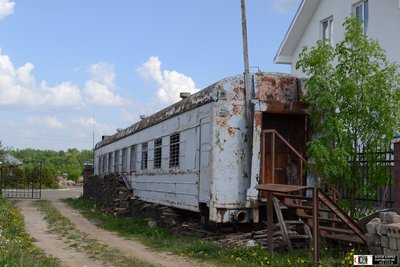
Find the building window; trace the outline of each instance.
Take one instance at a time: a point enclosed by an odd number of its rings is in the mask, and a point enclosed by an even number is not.
[[[154,169],[159,169],[161,168],[162,150],[162,140],[161,138],[154,140]]]
[[[119,172],[119,150],[118,150],[114,152],[114,172],[117,173]]]
[[[130,147],[130,172],[135,172],[136,170],[136,152],[135,145],[134,145]]]
[[[123,148],[122,151],[122,172],[127,172],[127,148]]]
[[[146,170],[148,167],[148,143],[143,143],[142,145],[141,162],[141,170]]]
[[[364,1],[355,6],[355,13],[357,20],[362,22],[363,30],[364,28],[364,33],[367,33],[369,17],[369,11],[368,0],[366,1]]]
[[[324,44],[331,45],[332,47],[333,43],[332,37],[333,27],[333,18],[331,17],[327,19],[326,19],[321,22],[322,26],[322,40],[326,43]]]
[[[179,133],[170,136],[170,157],[169,166],[170,168],[179,167],[179,163],[180,153],[179,154],[180,148],[180,137]]]

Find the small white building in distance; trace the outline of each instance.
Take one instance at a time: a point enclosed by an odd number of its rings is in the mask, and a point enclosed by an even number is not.
[[[304,46],[312,47],[316,45],[317,40],[325,40],[333,45],[342,40],[344,32],[342,25],[346,17],[355,14],[363,23],[364,30],[368,37],[379,41],[381,47],[386,50],[386,55],[390,62],[395,62],[400,63],[400,0],[303,0],[298,10],[274,59],[274,63],[281,64],[290,64],[292,74],[300,77],[305,75],[300,70],[296,70],[295,66],[299,55]]]

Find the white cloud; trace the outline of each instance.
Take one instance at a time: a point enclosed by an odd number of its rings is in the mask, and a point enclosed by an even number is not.
[[[116,90],[115,81],[115,75],[114,68],[111,64],[105,63],[98,63],[90,66],[89,70],[90,78],[85,84],[84,92],[86,96],[88,102],[102,106],[122,106],[126,101],[120,96],[115,94],[114,91]]]
[[[158,57],[153,56],[148,59],[142,66],[136,69],[140,76],[147,80],[156,82],[158,86],[156,96],[157,96],[157,100],[163,104],[170,104],[180,100],[179,92],[187,92],[194,93],[198,91],[195,86],[195,84],[191,77],[189,77],[181,73],[175,71],[171,71],[167,70],[161,71],[161,62]]]
[[[70,82],[63,82],[53,87],[47,86],[46,82],[42,81],[39,87],[36,86],[35,77],[31,74],[35,66],[31,63],[27,63],[20,67],[16,68],[8,56],[0,54],[0,105],[16,105],[20,104],[32,107],[42,106],[51,107],[68,107],[73,108],[82,107],[84,104],[78,86],[77,86]]]
[[[299,6],[301,0],[273,0],[272,3],[272,7],[277,11],[281,13],[284,13],[294,7]]]
[[[15,2],[14,2],[7,0],[0,0],[0,20],[4,19],[7,16],[14,13],[14,10]]]
[[[28,117],[26,120],[29,125],[35,125],[44,126],[48,128],[55,129],[64,129],[64,126],[56,117],[52,116],[46,116],[42,117],[37,116],[33,117]]]

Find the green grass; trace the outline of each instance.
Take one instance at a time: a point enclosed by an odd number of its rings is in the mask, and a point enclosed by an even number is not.
[[[125,255],[124,253],[117,249],[100,242],[94,238],[83,232],[78,230],[75,226],[54,207],[47,201],[41,200],[35,202],[35,204],[45,216],[45,218],[49,224],[50,232],[62,236],[69,242],[69,246],[79,251],[82,251],[88,254],[91,258],[98,259],[116,266],[124,267],[123,266],[151,267],[153,265]]]
[[[158,250],[171,252],[178,255],[189,257],[216,264],[219,266],[238,266],[242,267],[265,266],[311,266],[313,263],[313,251],[310,249],[289,253],[277,253],[273,256],[269,255],[266,250],[258,246],[257,247],[237,248],[232,249],[222,248],[214,243],[202,240],[200,238],[183,236],[175,234],[164,228],[149,228],[145,219],[129,218],[122,218],[101,212],[93,202],[84,198],[65,200],[69,205],[78,210],[87,218],[103,229],[116,232],[121,236],[128,238],[134,238],[139,240],[144,244],[154,249]],[[347,248],[347,252],[340,249],[333,251],[332,249],[322,248],[320,256],[321,266],[353,266],[353,254],[365,254],[357,251],[351,245]]]
[[[9,201],[0,196],[0,266],[21,266],[46,267],[61,266],[59,260],[51,256],[47,256],[44,252],[33,245],[33,239],[25,231],[23,217],[11,201]]]

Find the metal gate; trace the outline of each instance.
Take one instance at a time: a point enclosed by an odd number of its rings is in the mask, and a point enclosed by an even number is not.
[[[42,162],[32,162],[28,163],[25,163],[17,166],[5,164],[6,165],[0,165],[0,193],[3,197],[14,198],[20,198],[39,199],[41,198],[42,176]]]

